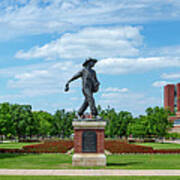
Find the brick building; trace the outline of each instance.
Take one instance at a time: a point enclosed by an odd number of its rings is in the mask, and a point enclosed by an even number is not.
[[[174,122],[174,126],[171,130],[171,132],[180,132],[180,83],[176,84],[178,85],[170,84],[166,85],[164,88],[164,106],[165,108],[170,110],[170,111],[175,113],[175,116],[170,116],[169,119],[170,121]]]

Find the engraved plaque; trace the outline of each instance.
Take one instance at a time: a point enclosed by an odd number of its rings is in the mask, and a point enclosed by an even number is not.
[[[88,153],[92,152],[96,152],[97,150],[97,137],[96,132],[92,131],[84,131],[82,135],[82,152],[90,152]]]

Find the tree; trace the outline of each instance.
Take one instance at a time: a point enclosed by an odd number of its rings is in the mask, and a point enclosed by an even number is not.
[[[111,109],[109,108],[105,110],[101,110],[100,106],[98,107],[99,113],[99,114],[102,118],[102,119],[106,121],[105,134],[106,138],[107,137],[113,138],[115,134],[115,128],[113,127],[114,125],[115,120],[116,122],[117,116],[117,115],[114,109]]]
[[[148,126],[148,133],[151,137],[153,135],[157,137],[164,137],[167,133],[170,128],[172,128],[172,123],[168,121],[168,116],[172,114],[171,113],[170,111],[163,108],[157,107],[153,108],[147,108],[146,110],[148,123],[147,128]]]
[[[111,109],[109,108],[105,110],[102,110],[100,106],[98,106],[98,110],[100,115],[107,123],[105,131],[105,135],[108,137],[114,138],[115,137],[119,137],[128,136],[127,131],[128,125],[132,120],[133,118],[131,113],[126,111],[120,111],[118,114],[112,107]]]
[[[3,134],[6,137],[11,137],[16,135],[15,132],[15,130],[12,117],[12,108],[10,104],[8,103],[4,103],[0,104],[0,136],[1,134],[3,138]]]
[[[16,104],[2,103],[0,106],[0,133],[1,137],[5,136],[7,138],[13,137],[24,138],[30,138],[34,135],[45,137],[51,136],[55,136],[63,138],[70,137],[73,132],[72,122],[75,117],[75,112],[67,112],[64,110],[57,110],[54,115],[44,111],[38,111],[32,112],[32,107],[29,105],[22,105]],[[109,107],[103,110],[99,105],[97,109],[102,119],[106,120],[107,124],[105,130],[105,136],[111,138],[127,136],[132,135],[135,137],[145,138],[146,137],[164,137],[173,124],[168,121],[168,116],[173,114],[169,111],[159,107],[151,108],[146,108],[146,115],[141,115],[138,117],[134,118],[130,112],[124,111],[116,112],[115,109]]]
[[[117,136],[121,137],[125,136],[127,137],[128,135],[127,130],[129,123],[131,123],[133,119],[133,117],[131,113],[126,111],[121,111],[118,113],[118,117],[116,125],[117,127]]]
[[[38,124],[37,128],[38,127],[37,133],[38,131],[37,135],[39,136],[46,137],[50,136],[52,129],[52,125],[53,117],[50,113],[43,111],[34,111],[33,114],[34,122],[35,120],[36,124]]]
[[[137,137],[142,138],[146,137],[147,133],[147,117],[145,116],[139,116],[138,118],[134,118],[131,123],[130,122],[127,129],[127,133],[130,137],[130,135],[133,135],[133,137]]]
[[[171,113],[171,112],[163,108],[157,107],[153,108],[147,108],[146,111],[146,115],[142,116],[140,116],[132,121],[133,122],[129,124],[128,129],[128,134],[131,135],[131,134],[135,137],[141,137],[139,138],[150,137],[164,137],[167,133],[169,129],[170,128],[172,127],[172,123],[168,121],[168,117]]]
[[[30,137],[34,134],[32,133],[36,133],[37,126],[34,124],[34,120],[32,112],[32,107],[29,105],[22,105],[14,104],[12,105],[11,106],[11,114],[13,122],[13,124],[15,128],[15,135],[18,136],[18,139],[22,138],[25,139],[29,136]]]
[[[68,137],[73,133],[72,121],[75,117],[75,112],[67,112],[66,114],[65,110],[57,110],[54,115],[53,118],[52,127],[53,125],[52,134],[53,135],[55,135],[61,137],[61,138]]]

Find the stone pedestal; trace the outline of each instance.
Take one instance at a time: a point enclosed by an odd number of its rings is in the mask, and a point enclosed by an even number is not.
[[[77,120],[73,121],[74,133],[74,154],[72,160],[73,167],[74,166],[105,166],[106,164],[106,157],[104,153],[104,130],[106,123],[105,121],[99,120],[98,121],[90,119],[86,120],[82,119],[84,120]]]
[[[89,166],[87,167],[92,166],[106,166],[106,158],[105,154],[101,154],[87,153],[82,153],[80,154],[74,154],[72,160],[72,165],[75,166]]]

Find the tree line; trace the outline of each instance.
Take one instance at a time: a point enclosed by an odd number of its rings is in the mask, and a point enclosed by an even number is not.
[[[21,139],[44,138],[50,138],[54,137],[63,138],[68,138],[72,136],[73,132],[72,122],[76,115],[76,111],[68,112],[64,110],[58,110],[53,114],[49,113],[45,111],[32,111],[31,105],[24,105],[5,103],[0,103],[0,134],[1,138],[15,138],[19,140]],[[112,108],[102,109],[99,105],[98,108],[99,116],[106,120],[107,124],[105,131],[105,136],[108,138],[135,137],[143,138],[148,137],[164,137],[173,124],[168,121],[168,117],[171,112],[160,107],[148,108],[145,115],[141,115],[137,117],[133,117],[133,116],[130,112],[124,111],[117,112]]]

